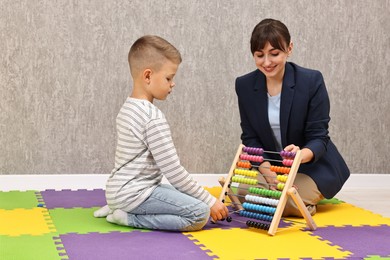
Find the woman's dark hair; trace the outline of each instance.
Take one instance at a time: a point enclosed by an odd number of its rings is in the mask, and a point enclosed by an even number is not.
[[[287,48],[291,41],[291,37],[288,29],[285,24],[277,20],[271,19],[265,19],[258,23],[255,27],[252,33],[250,42],[252,55],[257,51],[263,49],[267,42],[276,49],[282,50],[283,51],[287,51]]]

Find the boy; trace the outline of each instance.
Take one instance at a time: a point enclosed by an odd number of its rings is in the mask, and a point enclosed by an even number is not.
[[[181,56],[178,50],[168,42],[160,37],[147,35],[138,39],[131,47],[128,57],[131,75],[133,79],[133,91],[122,107],[116,119],[118,139],[115,160],[115,166],[106,184],[106,197],[108,204],[94,213],[95,217],[105,217],[111,223],[139,228],[178,231],[193,231],[202,229],[210,216],[215,221],[228,217],[228,210],[224,204],[212,196],[192,179],[188,172],[182,167],[173,144],[169,127],[163,114],[153,103],[153,99],[164,100],[175,85],[173,80],[181,60]],[[160,183],[164,175],[173,186]]]

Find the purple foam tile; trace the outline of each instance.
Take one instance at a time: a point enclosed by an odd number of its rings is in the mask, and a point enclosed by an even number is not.
[[[105,191],[101,189],[96,189],[94,190],[78,190],[74,191],[70,190],[62,190],[58,191],[54,190],[46,190],[41,192],[42,198],[45,204],[46,208],[50,209],[57,208],[72,208],[79,207],[83,208],[100,207],[106,205]]]
[[[226,229],[237,228],[241,228],[243,229],[248,228],[245,223],[249,219],[240,216],[237,214],[230,214],[232,220],[231,222],[223,221],[218,221],[215,223],[214,223],[210,220],[204,227],[204,228],[202,229],[207,230],[215,228]]]
[[[179,259],[189,259],[193,260],[214,259],[180,232],[165,232],[157,231],[149,232],[133,231],[128,233],[114,232],[109,233],[69,234],[60,235],[62,243],[69,259],[76,259],[85,260],[92,259],[96,260],[103,259],[141,259],[145,260],[152,259],[168,259],[172,260]]]
[[[390,226],[386,225],[382,225],[378,226],[351,226],[337,227],[331,226],[317,229],[316,231],[312,231],[312,234],[330,242],[332,245],[336,245],[342,248],[342,250],[349,251],[353,253],[348,259],[362,259],[368,256],[372,255],[384,257],[388,257],[390,254]]]
[[[246,224],[246,220],[250,220],[258,222],[262,222],[262,221],[245,217],[239,215],[239,214],[235,213],[231,213],[230,215],[232,219],[232,221],[231,222],[223,221],[219,221],[215,223],[211,223],[213,222],[211,221],[208,222],[203,229],[208,230],[208,229],[219,228],[224,229],[239,228],[243,229],[248,228]],[[281,220],[279,224],[279,228],[283,228],[291,226],[292,224],[288,222]],[[234,210],[229,207],[228,208],[230,213]]]

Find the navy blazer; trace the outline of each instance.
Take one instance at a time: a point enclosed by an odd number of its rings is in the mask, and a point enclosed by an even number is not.
[[[299,172],[309,175],[314,181],[325,198],[332,198],[340,190],[350,174],[347,165],[328,135],[328,128],[330,107],[328,94],[321,72],[304,68],[288,61],[285,66],[285,71],[281,93],[280,114],[280,124],[282,147],[293,144],[302,148],[309,148],[314,154],[313,161],[300,165]],[[268,118],[268,99],[265,75],[259,69],[237,78],[235,87],[238,98],[242,132],[241,138],[244,145],[250,147],[260,147],[265,150],[276,151],[275,139]],[[278,159],[274,156],[263,154],[265,158]]]

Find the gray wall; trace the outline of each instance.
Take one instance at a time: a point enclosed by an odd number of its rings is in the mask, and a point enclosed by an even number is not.
[[[354,173],[389,173],[387,162],[390,138],[389,99],[390,0],[359,0],[319,1],[306,0],[268,1],[194,1],[123,1],[117,0],[103,1],[1,0],[0,15],[0,174],[50,174],[109,173],[113,166],[115,143],[115,117],[124,100],[131,90],[131,80],[128,72],[127,53],[132,41],[145,34],[157,34],[172,42],[181,52],[184,58],[176,79],[177,87],[165,102],[156,102],[170,122],[174,140],[183,165],[192,173],[223,173],[228,171],[240,140],[239,118],[234,87],[235,77],[255,69],[249,49],[249,40],[252,29],[261,19],[271,17],[282,20],[290,29],[295,46],[291,61],[323,72],[331,100],[331,136]]]

